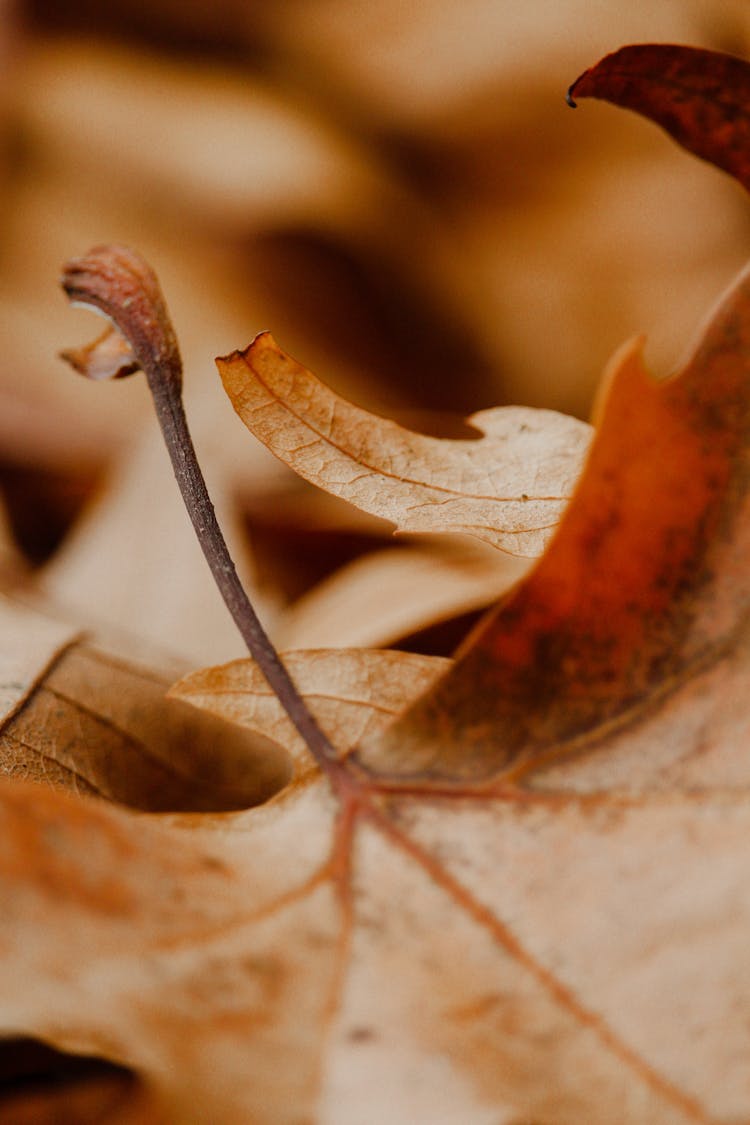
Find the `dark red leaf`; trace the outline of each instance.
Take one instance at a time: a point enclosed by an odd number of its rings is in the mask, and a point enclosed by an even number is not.
[[[704,49],[663,44],[644,44],[625,47],[607,56],[580,76],[568,90],[568,102],[575,108],[577,98],[594,97],[635,111],[659,124],[683,147],[731,174],[750,190],[750,63],[737,57]]]

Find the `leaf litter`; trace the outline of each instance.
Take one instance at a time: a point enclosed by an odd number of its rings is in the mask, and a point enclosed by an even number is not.
[[[259,808],[217,815],[141,815],[17,782],[3,783],[0,802],[7,843],[0,860],[7,912],[0,924],[5,1032],[38,1036],[65,1050],[100,1054],[136,1070],[169,1120],[517,1122],[738,1122],[750,1108],[747,1018],[750,1001],[747,761],[747,528],[750,284],[745,273],[724,298],[682,374],[657,384],[644,370],[637,345],[614,360],[585,472],[546,555],[465,643],[450,666],[398,653],[293,655],[299,683],[343,754],[330,778],[305,768],[273,700],[263,695],[247,662],[192,674],[173,693],[280,740],[297,764],[290,783]],[[4,685],[19,716],[36,677],[28,670]],[[401,716],[377,733],[385,707],[379,703],[386,681]]]

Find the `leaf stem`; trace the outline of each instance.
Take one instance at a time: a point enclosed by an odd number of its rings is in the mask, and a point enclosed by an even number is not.
[[[130,345],[134,363],[122,366],[122,375],[139,368],[145,373],[177,482],[199,542],[220,593],[250,653],[319,766],[328,774],[338,774],[342,768],[335,750],[310,711],[262,625],[242,585],[222,533],[195,452],[182,401],[182,364],[176,338],[156,276],[141,256],[124,247],[108,245],[94,248],[84,257],[70,261],[65,266],[61,285],[72,302],[100,311],[110,318]],[[69,359],[76,353],[63,353]]]

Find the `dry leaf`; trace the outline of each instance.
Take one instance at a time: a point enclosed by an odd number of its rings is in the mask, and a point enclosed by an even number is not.
[[[535,1124],[734,1125],[750,1116],[748,922],[747,609],[748,275],[725,300],[683,376],[655,386],[632,346],[614,364],[599,432],[583,480],[546,557],[465,646],[453,667],[395,653],[296,654],[295,670],[343,754],[328,778],[308,767],[275,705],[245,663],[196,674],[177,688],[185,697],[280,740],[297,766],[290,785],[261,808],[220,815],[143,816],[15,780],[0,785],[2,915],[0,919],[0,1025],[11,1049],[26,1037],[45,1039],[63,1051],[108,1058],[138,1075],[121,1120],[262,1122]],[[121,769],[123,717],[152,697],[134,669],[108,668],[63,626],[32,621],[3,611],[5,736],[35,714],[30,730],[39,733],[46,699],[66,696],[63,721],[85,724],[80,704],[104,693]],[[442,679],[383,734],[372,731],[442,672]],[[113,774],[73,738],[83,774]],[[136,746],[131,785],[153,768]],[[169,740],[159,714],[156,743]]]
[[[294,781],[263,807],[219,816],[145,817],[16,783],[0,787],[3,824],[2,1025],[7,1034],[40,1037],[62,1050],[103,1056],[137,1072],[170,1121],[365,1123],[369,1121],[658,1125],[742,1121],[750,1112],[747,864],[750,858],[746,716],[747,524],[750,274],[724,300],[682,376],[657,384],[646,375],[632,346],[614,364],[599,430],[581,484],[548,553],[419,703],[357,753],[343,753],[377,715],[383,682],[386,713],[420,691],[438,666],[403,654],[346,654],[292,658],[344,756],[328,776],[305,769],[275,705],[244,663],[196,674],[176,691],[282,740],[298,762]]]
[[[568,101],[575,106],[575,98],[596,97],[632,109],[660,124],[670,135],[688,150],[728,172],[750,190],[750,115],[747,108],[750,95],[750,64],[744,59],[710,50],[667,44],[643,44],[625,47],[606,57],[579,77],[569,90]]]
[[[377,733],[412,700],[451,665],[447,659],[393,651],[357,649],[308,649],[284,653],[284,661],[304,697],[334,745],[344,752]],[[173,695],[273,739],[289,753],[293,761],[297,780],[315,768],[306,747],[256,666],[246,659],[194,673],[174,687]]]
[[[469,641],[449,677],[387,733],[394,769],[411,770],[420,756],[431,774],[482,781],[484,754],[488,776],[498,774],[497,729],[502,729],[505,766],[513,776],[548,759],[581,752],[606,739],[606,763],[616,762],[620,737],[631,751],[638,738],[632,728],[645,707],[654,716],[679,691],[698,696],[697,681],[720,665],[720,686],[701,698],[705,708],[714,709],[716,691],[734,691],[728,660],[744,618],[746,529],[743,489],[747,460],[748,378],[747,356],[750,352],[750,272],[748,268],[718,306],[695,353],[679,377],[656,383],[643,368],[640,340],[626,346],[613,360],[602,421],[583,481],[549,551],[513,595],[501,603]],[[662,770],[695,754],[694,739],[714,739],[706,717],[697,727],[688,707],[676,707],[668,739],[646,738],[638,770],[617,782],[630,788],[653,787]],[[732,736],[728,745],[712,746],[711,772],[718,785],[726,753],[736,759],[730,769],[741,769],[742,741]],[[475,752],[466,758],[464,747],[468,738]]]
[[[523,574],[528,564],[474,541],[442,540],[438,536],[425,543],[410,543],[373,552],[342,567],[290,606],[279,623],[277,634],[283,647],[306,648],[321,646],[349,647],[391,645],[421,630],[490,605]]]
[[[258,804],[279,788],[289,776],[289,763],[264,739],[243,737],[236,727],[216,720],[196,721],[196,711],[166,697],[169,680],[148,669],[113,658],[81,638],[69,625],[7,598],[0,598],[0,630],[3,640],[0,674],[0,776],[36,781],[78,794],[95,795],[135,808],[149,810],[224,810]]]
[[[402,531],[467,533],[517,556],[534,557],[542,552],[569,497],[589,439],[589,427],[575,419],[547,411],[515,407],[496,408],[472,415],[466,422],[484,436],[475,441],[436,439],[415,433],[345,402],[276,345],[269,333],[261,333],[248,348],[217,361],[224,386],[239,416],[257,438],[304,478],[369,513],[392,521]]]

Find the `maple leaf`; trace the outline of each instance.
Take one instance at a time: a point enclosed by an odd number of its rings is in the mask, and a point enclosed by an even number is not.
[[[40,1038],[64,1051],[104,1057],[139,1074],[158,1111],[171,1121],[506,1121],[664,1123],[738,1121],[750,1107],[747,1054],[750,811],[745,741],[748,369],[750,277],[744,275],[722,303],[693,358],[679,377],[655,384],[631,345],[615,361],[596,439],[580,485],[547,555],[449,666],[400,653],[332,653],[292,657],[301,689],[342,752],[339,762],[307,767],[274,698],[260,689],[257,671],[247,661],[192,675],[175,692],[280,740],[297,763],[291,782],[268,803],[226,814],[148,817],[15,783],[0,788],[5,845],[0,861],[6,911],[0,923],[3,1030],[9,1035]],[[380,734],[372,733],[436,677],[433,687]],[[29,674],[19,680],[12,704],[20,715]]]
[[[583,480],[548,552],[523,584],[503,602],[421,700],[348,759],[384,803],[362,818],[352,861],[354,928],[334,1041],[353,1067],[356,1053],[345,1041],[346,1018],[367,1028],[373,1067],[386,1055],[392,1088],[400,1088],[399,1119],[428,1119],[435,1110],[399,1051],[429,1074],[433,1052],[445,1054],[478,1098],[445,1114],[478,1121],[487,1101],[543,1121],[738,1121],[750,1106],[746,1069],[732,1064],[747,1053],[748,964],[743,931],[747,924],[747,714],[741,703],[746,672],[747,445],[749,420],[750,270],[729,292],[681,376],[657,384],[643,369],[639,340],[614,359],[599,428]],[[241,670],[236,664],[225,672],[197,673],[176,690],[236,719]],[[388,964],[407,999],[375,1000],[377,974]],[[433,976],[414,968],[419,943],[405,938],[409,927],[420,927]],[[502,950],[491,969],[483,960],[483,942],[491,936]],[[400,941],[413,953],[398,970],[391,962]],[[544,1076],[527,1061],[539,1041]],[[419,902],[419,911],[394,919],[404,901]],[[519,980],[509,986],[503,964],[516,962]],[[377,872],[389,867],[390,902]],[[397,854],[411,873],[393,873]],[[464,918],[445,917],[449,900]],[[258,715],[248,695],[246,722]],[[446,942],[431,943],[438,927]]]
[[[476,413],[465,421],[484,435],[477,441],[437,439],[418,434],[354,406],[335,394],[301,365],[281,350],[268,333],[261,333],[248,348],[217,361],[223,384],[236,410],[249,429],[299,475],[361,509],[394,522],[401,531],[465,532],[515,555],[533,557],[540,555],[557,523],[579,472],[590,431],[586,424],[555,412],[518,407],[503,407]]]

